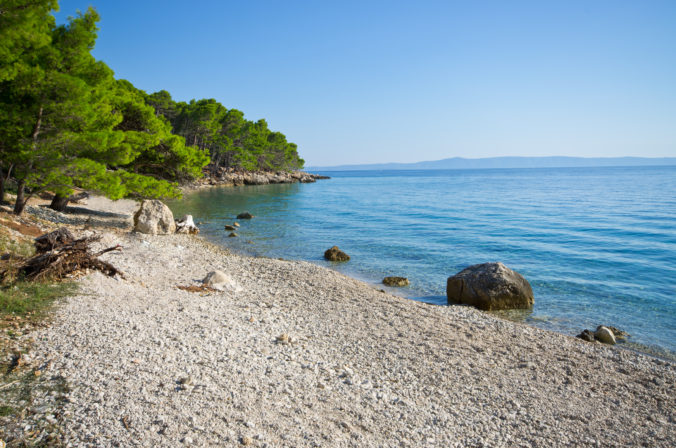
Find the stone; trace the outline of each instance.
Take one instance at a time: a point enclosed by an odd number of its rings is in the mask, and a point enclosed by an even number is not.
[[[281,344],[289,344],[293,342],[293,338],[287,333],[284,333],[276,337],[276,342],[280,343]]]
[[[383,279],[382,283],[388,286],[393,287],[401,287],[408,286],[410,283],[408,279],[404,277],[390,276],[388,276]]]
[[[588,342],[595,342],[595,340],[594,333],[587,329],[586,329],[576,336],[576,337]]]
[[[595,338],[599,341],[603,343],[612,345],[616,344],[616,339],[614,333],[607,327],[603,326],[599,326],[594,334]]]
[[[471,305],[479,309],[485,310],[526,309],[533,307],[534,301],[533,291],[527,280],[521,275],[499,262],[473,265],[447,279],[447,304],[459,303]]]
[[[605,326],[612,332],[616,339],[617,340],[626,340],[630,335],[626,332],[616,327],[612,326]]]
[[[199,229],[194,223],[192,215],[184,215],[181,219],[176,221],[176,233],[185,234],[195,234],[199,233]]]
[[[236,291],[240,290],[239,286],[226,274],[221,271],[217,270],[208,273],[202,281],[203,285],[222,291],[226,290],[232,290]]]
[[[243,212],[237,215],[236,219],[251,219],[255,216],[253,215],[247,211],[245,212]]]
[[[178,380],[178,383],[182,385],[192,385],[193,383],[193,378],[190,376],[185,376],[187,377],[183,377]]]
[[[330,261],[348,261],[351,257],[341,250],[336,246],[334,246],[324,252],[324,258]]]
[[[235,227],[240,227],[240,224],[238,222],[234,222],[233,225]]]
[[[134,223],[134,231],[147,234],[173,234],[176,230],[176,226],[172,212],[165,204],[158,200],[144,200],[138,210],[134,215],[133,219]]]
[[[225,225],[224,228],[226,231],[232,231],[236,230],[236,227],[231,225]]]
[[[238,234],[234,232],[232,232],[227,236],[232,237],[238,237]]]

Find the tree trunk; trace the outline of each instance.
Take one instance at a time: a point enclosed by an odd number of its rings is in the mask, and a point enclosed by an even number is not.
[[[54,210],[56,211],[63,212],[65,211],[70,200],[70,196],[64,196],[57,194],[53,197],[53,198],[51,203],[49,207]]]
[[[5,176],[0,167],[0,204],[2,204],[6,203],[5,198],[5,194],[6,186],[10,179],[12,170],[13,168],[13,164],[10,164],[6,176]]]
[[[14,208],[14,215],[20,215],[23,211],[26,205],[27,200],[24,195],[25,191],[25,180],[22,179],[17,182],[17,193],[16,200]]]
[[[2,169],[0,166],[0,204],[4,204],[5,202],[5,180],[4,175],[2,171]]]
[[[25,175],[23,179],[17,179],[17,196],[14,209],[14,214],[19,215],[22,213],[30,196],[26,199],[25,194]],[[37,151],[37,141],[41,127],[41,123],[43,112],[43,106],[41,105],[39,109],[37,119],[31,136],[33,143],[33,151]],[[32,162],[28,167],[28,174],[32,168]]]

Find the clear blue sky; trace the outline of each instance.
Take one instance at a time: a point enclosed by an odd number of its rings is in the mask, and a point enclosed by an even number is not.
[[[60,22],[91,5],[101,14],[100,31],[94,55],[108,64],[116,74],[148,92],[167,89],[176,100],[215,98],[229,108],[241,109],[249,119],[266,118],[271,128],[282,132],[297,145],[307,165],[435,160],[448,157],[535,156],[560,155],[599,157],[612,156],[676,156],[676,0],[546,1],[288,1],[61,0]]]

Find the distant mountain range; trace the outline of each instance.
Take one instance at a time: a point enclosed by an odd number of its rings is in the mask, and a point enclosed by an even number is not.
[[[339,171],[362,170],[417,170],[440,169],[480,169],[503,168],[552,168],[575,167],[599,167],[622,166],[655,166],[676,165],[676,157],[656,158],[627,157],[611,158],[590,158],[555,156],[553,157],[501,157],[470,159],[458,157],[450,158],[434,161],[426,161],[414,163],[391,163],[352,165],[328,166],[317,166],[307,167],[307,171]]]

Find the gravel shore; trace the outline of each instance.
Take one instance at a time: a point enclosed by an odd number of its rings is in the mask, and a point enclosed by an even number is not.
[[[65,442],[73,446],[185,446],[328,447],[603,446],[676,446],[676,367],[671,362],[502,320],[468,307],[433,306],[385,294],[364,283],[310,263],[238,256],[189,235],[154,236],[129,233],[129,214],[135,204],[120,202],[112,205],[93,197],[87,207],[108,210],[88,221],[95,232],[104,234],[101,246],[123,245],[123,250],[102,256],[124,272],[127,279],[109,278],[95,272],[81,280],[81,293],[58,306],[52,327],[33,333],[35,363],[49,366],[43,375],[66,379],[69,391],[61,417]],[[188,292],[176,286],[198,285],[209,270],[224,270],[240,288],[222,292]],[[98,225],[107,218],[115,230]]]

